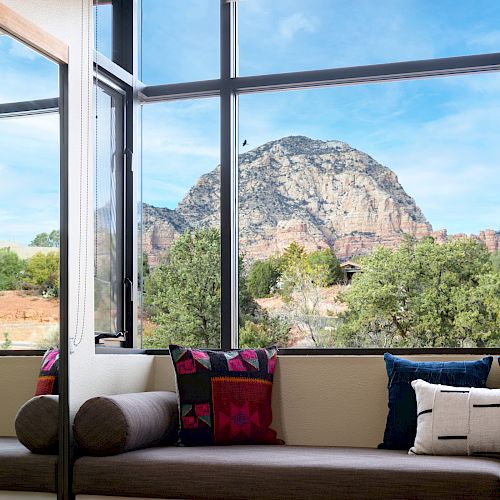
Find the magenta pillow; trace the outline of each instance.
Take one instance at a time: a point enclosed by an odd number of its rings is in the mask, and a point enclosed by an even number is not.
[[[59,349],[48,349],[43,357],[41,368],[38,379],[35,394],[35,396],[46,395],[58,395],[59,393],[58,383],[59,365]]]
[[[199,445],[258,444],[283,444],[277,437],[276,432],[270,428],[272,417],[271,399],[273,378],[277,356],[277,347],[221,351],[193,349],[170,344],[170,351],[177,378],[180,420],[179,434],[180,444],[191,446]]]

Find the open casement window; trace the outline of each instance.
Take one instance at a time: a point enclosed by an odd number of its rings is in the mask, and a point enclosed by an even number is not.
[[[95,240],[94,280],[95,328],[96,339],[109,337],[123,340],[125,336],[124,315],[124,288],[126,284],[124,278],[124,161],[124,95],[102,82],[97,82],[95,86],[96,94],[96,140],[95,163]]]

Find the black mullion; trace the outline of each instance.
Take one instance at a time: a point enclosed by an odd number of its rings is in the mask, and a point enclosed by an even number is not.
[[[133,120],[134,116],[133,89],[128,89],[126,97],[124,116],[124,132],[125,160],[124,165],[125,169],[124,188],[125,199],[124,200],[124,232],[122,241],[124,246],[124,282],[125,286],[123,299],[125,340],[124,347],[130,348],[134,347],[135,327],[134,317],[136,312],[134,296],[134,284],[137,280],[134,271],[137,252],[134,247],[137,243],[136,233],[137,227],[136,221],[135,184],[135,175],[133,166],[134,140]]]
[[[68,266],[68,209],[69,198],[68,183],[68,135],[69,131],[68,118],[68,65],[60,65],[59,75],[60,83],[59,107],[60,119],[60,250],[60,275],[59,280],[60,316],[59,327],[60,335],[59,398],[59,444],[58,453],[59,457],[58,466],[58,499],[68,500],[72,498],[72,489],[71,474],[73,458],[72,449],[72,440],[70,416],[70,385],[68,308],[69,294],[68,275],[69,271]]]
[[[231,113],[231,92],[226,91],[221,93],[220,102],[220,159],[221,163],[220,176],[220,226],[221,240],[220,244],[221,266],[220,270],[221,276],[221,340],[221,349],[231,349],[231,331],[232,327],[231,314],[232,287],[231,252],[232,229],[231,212],[231,131],[232,124]],[[231,61],[230,32],[231,28],[230,5],[224,0],[220,0],[220,70],[221,80],[228,80],[231,76]]]
[[[236,25],[236,3],[220,0],[220,80],[221,84],[220,103],[221,122],[220,143],[221,154],[220,203],[221,261],[221,349],[232,349],[237,342],[238,302],[238,280],[237,215],[236,188],[237,184],[236,157],[237,152],[236,135],[236,105],[237,99],[235,90],[231,88],[230,82],[236,77],[236,49],[235,45]]]
[[[131,74],[133,74],[134,45],[136,41],[133,35],[135,33],[134,24],[134,0],[113,0],[112,31],[112,60]]]

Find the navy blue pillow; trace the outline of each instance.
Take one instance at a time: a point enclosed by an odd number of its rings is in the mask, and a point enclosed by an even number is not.
[[[416,362],[396,357],[388,352],[384,356],[388,377],[389,409],[383,443],[379,444],[379,448],[390,449],[408,449],[413,446],[415,438],[417,425],[417,407],[415,393],[411,385],[412,380],[421,379],[429,383],[460,387],[484,387],[491,367],[493,357],[489,356],[475,361],[427,362]]]

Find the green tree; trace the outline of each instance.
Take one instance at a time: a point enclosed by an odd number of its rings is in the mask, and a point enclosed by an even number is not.
[[[493,267],[495,271],[500,273],[500,251],[498,251],[491,254],[491,259]]]
[[[194,346],[215,347],[220,345],[220,232],[215,229],[199,229],[193,232],[186,232],[174,242],[161,262],[145,279],[144,303],[146,315],[157,327],[143,340],[146,347],[165,347],[171,342]],[[252,342],[267,345],[280,342],[285,344],[288,328],[277,320],[269,318],[257,305],[248,289],[246,277],[243,271],[243,257],[239,258],[239,286],[240,324],[243,330],[253,328],[246,323],[258,324],[259,340],[254,338]]]
[[[147,253],[143,252],[142,261],[142,274],[143,278],[149,276],[150,272],[149,258]]]
[[[35,247],[60,247],[60,230],[54,230],[49,233],[43,232],[36,235],[29,245]]]
[[[312,273],[317,271],[324,272],[325,276],[324,275],[326,286],[331,286],[342,279],[343,275],[339,262],[332,249],[328,248],[313,252],[307,255],[307,263]]]
[[[267,259],[253,262],[248,273],[247,282],[248,289],[253,297],[258,298],[269,297],[276,286],[281,273],[280,270],[280,263],[278,259],[272,257]]]
[[[220,342],[220,235],[216,229],[200,229],[191,233],[187,231],[173,243],[164,259],[145,281],[145,304],[151,312],[151,320],[158,325],[154,333],[146,342],[151,347],[166,347],[170,341],[190,345],[201,345],[207,347],[217,347]]]
[[[279,347],[286,347],[288,343],[290,329],[288,324],[280,318],[270,318],[266,315],[261,319],[256,321],[246,320],[239,330],[239,345],[243,348],[250,348],[267,347],[271,345],[276,345]]]
[[[285,304],[284,311],[285,318],[288,323],[293,325],[307,337],[317,347],[325,347],[331,344],[331,329],[335,319],[324,315],[322,309],[324,301],[324,289],[327,285],[327,279],[328,273],[326,268],[322,263],[310,267],[307,254],[303,254],[300,258],[290,260],[281,277],[282,285],[281,294]]]
[[[437,245],[430,237],[418,242],[408,239],[396,250],[380,247],[362,261],[363,272],[354,277],[350,289],[339,298],[348,304],[348,310],[340,316],[336,339],[337,346],[358,347],[458,347],[495,345],[498,341],[500,326],[498,315],[498,287],[498,275],[494,272],[490,257],[484,245],[472,239],[461,239]]]
[[[303,246],[296,243],[297,242],[292,242],[283,252],[279,259],[280,270],[283,272],[290,268],[294,266],[299,262],[306,258],[306,252]]]
[[[19,282],[20,274],[24,266],[23,262],[16,253],[12,252],[7,248],[2,248],[0,251],[0,290],[12,290],[17,288]]]
[[[24,281],[26,285],[36,288],[43,294],[47,294],[51,296],[58,296],[59,288],[59,254],[55,252],[44,253],[40,252],[27,260],[24,278]]]

